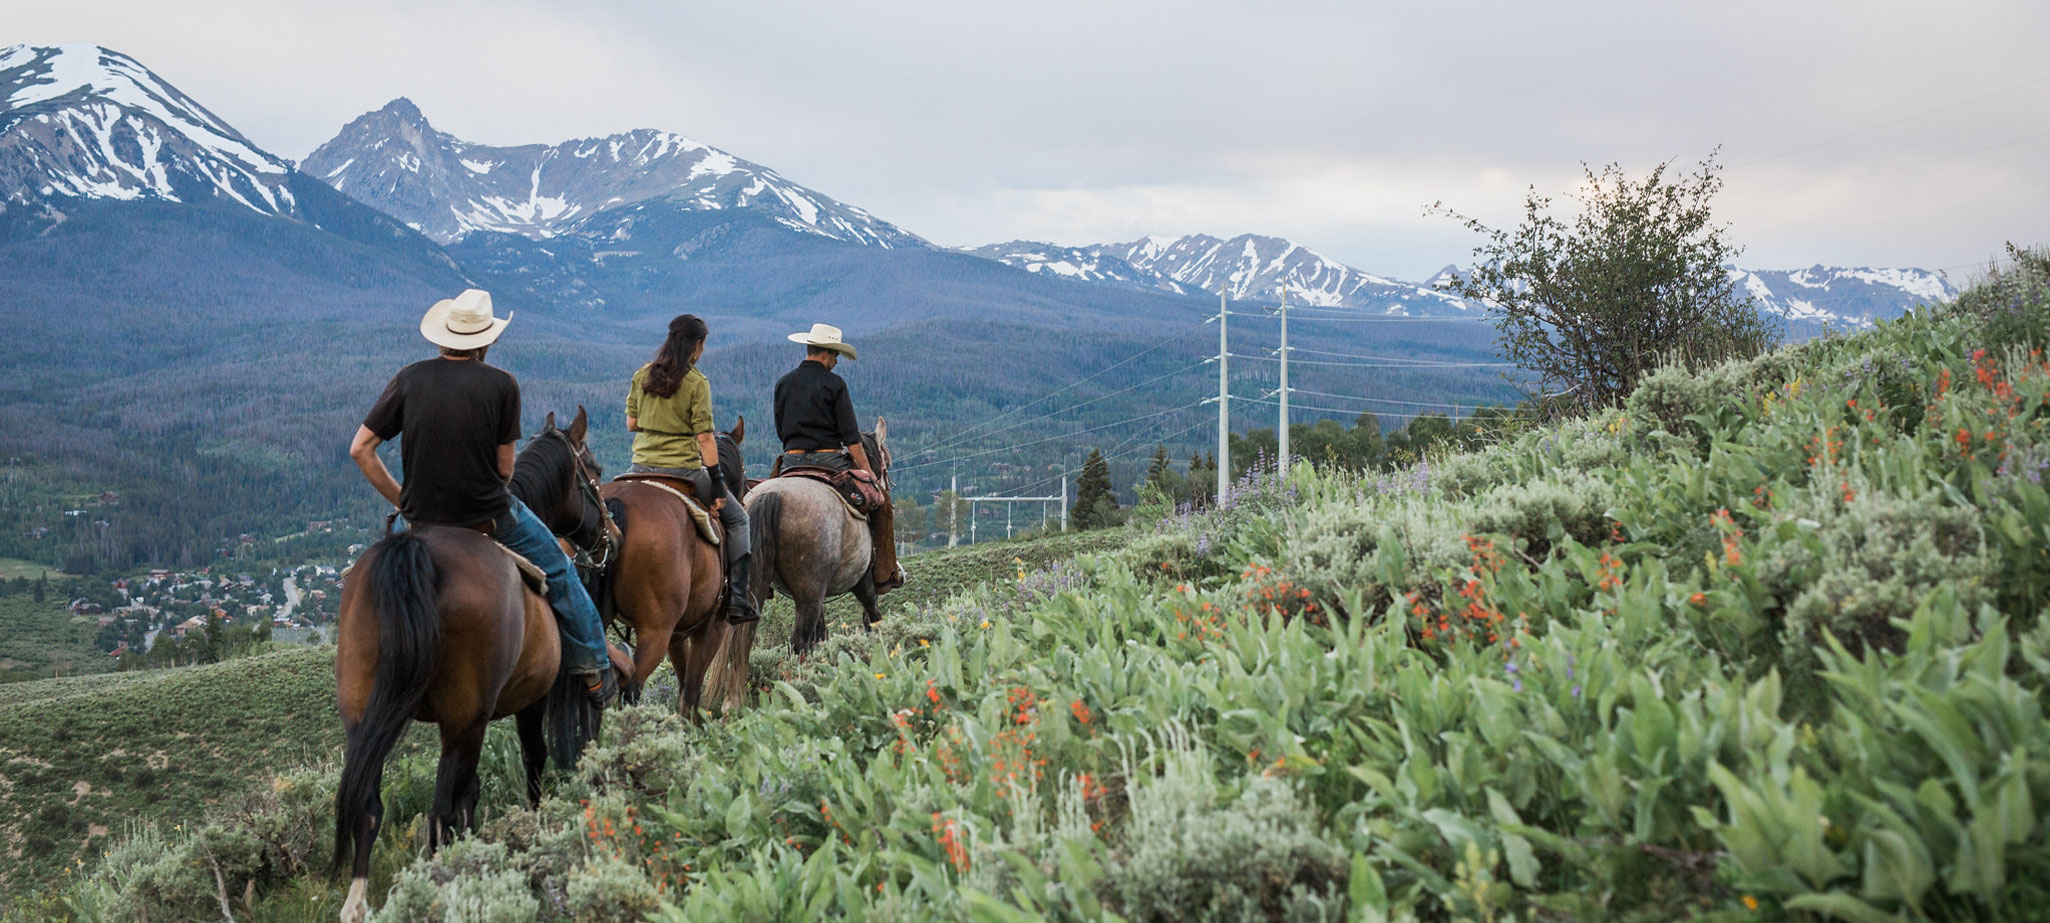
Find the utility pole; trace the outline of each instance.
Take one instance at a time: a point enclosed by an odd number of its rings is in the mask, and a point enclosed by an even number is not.
[[[1230,473],[1228,441],[1229,427],[1228,358],[1227,318],[1229,313],[1226,293],[1221,290],[1219,316],[1220,347],[1218,356],[1219,374],[1217,453],[1218,466],[1217,471],[1216,503],[1222,504],[1226,496]]]
[[[1278,403],[1279,407],[1278,450],[1278,471],[1284,478],[1289,471],[1291,458],[1288,365],[1288,316],[1287,289],[1283,286],[1280,308],[1279,387]]]
[[[949,529],[948,548],[957,547],[958,539],[958,526],[960,499],[958,488],[958,467],[952,474],[950,481],[950,492],[948,504],[949,510]]]
[[[1061,509],[1061,529],[1064,534],[1069,528],[1069,512],[1070,508],[1069,493],[1069,486],[1067,477],[1066,456],[1063,452],[1063,471],[1061,479],[1061,486],[1062,492],[1060,497]]]

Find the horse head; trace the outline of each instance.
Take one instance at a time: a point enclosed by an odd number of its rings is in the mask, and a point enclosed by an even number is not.
[[[553,411],[545,417],[543,428],[523,449],[516,460],[511,489],[553,533],[567,538],[579,548],[594,548],[604,540],[604,510],[598,491],[602,468],[587,444],[588,421],[585,409],[581,405],[568,428],[558,428]]]
[[[718,453],[717,464],[726,483],[736,501],[743,501],[748,491],[745,475],[744,462],[740,448],[745,438],[745,419],[744,415],[736,417],[736,424],[731,430],[715,434]]]
[[[875,428],[871,431],[863,434],[864,449],[879,481],[888,489],[891,463],[891,455],[887,443],[887,424],[884,418],[878,416]]]

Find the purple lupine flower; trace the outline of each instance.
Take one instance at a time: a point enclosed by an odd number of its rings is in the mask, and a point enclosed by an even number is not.
[[[1519,693],[1523,692],[1523,685],[1520,679],[1521,678],[1512,680],[1512,688],[1514,692]]]
[[[1581,693],[1581,687],[1578,685],[1574,685],[1571,690],[1571,696],[1575,698],[1579,697]]]

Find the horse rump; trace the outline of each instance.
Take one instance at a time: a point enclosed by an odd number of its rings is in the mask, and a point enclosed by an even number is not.
[[[364,554],[372,560],[366,575],[369,602],[377,619],[379,647],[372,669],[372,684],[363,714],[346,733],[344,763],[336,796],[335,849],[330,874],[338,875],[355,860],[358,846],[368,851],[369,836],[383,814],[379,788],[384,762],[413,717],[438,665],[441,643],[437,570],[430,547],[416,532],[406,530],[383,538]]]

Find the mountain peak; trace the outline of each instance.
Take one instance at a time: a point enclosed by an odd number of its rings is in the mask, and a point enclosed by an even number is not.
[[[419,108],[407,97],[402,96],[393,99],[377,110],[375,114],[391,115],[407,121],[419,122],[424,124],[426,120]]]
[[[288,187],[289,164],[258,148],[218,117],[129,56],[95,44],[77,43],[54,46],[14,45],[0,51],[0,165],[0,200],[22,203],[55,197],[190,200],[220,198],[266,213],[289,212],[294,204]]]
[[[673,132],[639,129],[601,137],[507,147],[473,143],[433,129],[410,101],[400,97],[354,120],[302,162],[303,169],[352,197],[385,211],[440,242],[449,243],[478,230],[542,239],[594,229],[598,215],[656,201],[687,211],[742,209],[762,213],[791,230],[880,247],[927,246],[923,240],[864,212],[786,180],[774,171]]]

